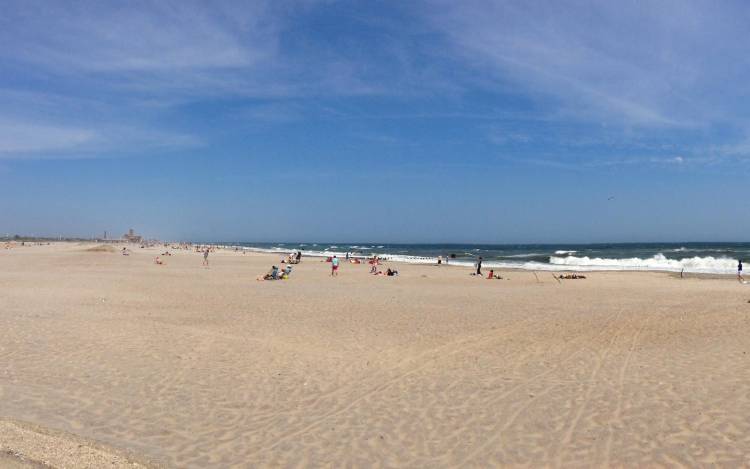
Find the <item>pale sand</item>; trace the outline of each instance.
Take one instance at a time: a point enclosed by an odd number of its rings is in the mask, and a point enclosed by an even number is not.
[[[549,273],[514,272],[502,272],[509,280],[477,280],[462,268],[399,265],[399,278],[370,277],[367,266],[343,264],[339,279],[329,278],[328,264],[305,258],[288,281],[257,282],[253,279],[279,260],[267,255],[211,254],[211,269],[201,268],[202,255],[178,251],[161,267],[151,263],[157,251],[136,249],[130,257],[73,244],[0,250],[0,415],[73,434],[174,467],[282,466],[481,467],[497,465],[563,466],[750,465],[750,286],[727,279],[684,279],[661,273],[592,273],[587,280],[555,281]],[[0,447],[20,452],[5,433],[0,433]]]

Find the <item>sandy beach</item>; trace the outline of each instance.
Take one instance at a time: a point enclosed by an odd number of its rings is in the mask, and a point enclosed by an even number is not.
[[[339,278],[330,278],[328,263],[305,257],[287,281],[259,282],[254,279],[279,261],[279,256],[221,251],[209,255],[210,268],[203,268],[200,253],[173,250],[160,267],[152,259],[165,248],[134,249],[130,257],[82,242],[0,249],[0,428],[0,466],[98,467],[107,457],[114,467],[300,467],[677,466],[750,466],[750,286],[727,278],[680,278],[672,274],[644,272],[595,272],[583,280],[555,280],[551,273],[499,272],[505,280],[480,280],[461,267],[395,264],[399,277],[371,276],[368,266],[343,263]]]

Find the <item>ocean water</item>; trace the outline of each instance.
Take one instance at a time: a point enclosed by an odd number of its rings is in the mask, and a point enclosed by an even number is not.
[[[724,274],[736,274],[738,259],[750,260],[750,243],[637,243],[560,245],[546,244],[507,245],[461,244],[383,244],[361,243],[254,243],[238,242],[221,244],[240,249],[283,254],[299,250],[306,256],[345,256],[347,252],[356,257],[368,257],[375,255],[394,261],[427,264],[436,262],[438,256],[449,257],[448,264],[472,266],[480,255],[485,268],[511,268],[533,270],[567,271],[628,270],[643,270]]]

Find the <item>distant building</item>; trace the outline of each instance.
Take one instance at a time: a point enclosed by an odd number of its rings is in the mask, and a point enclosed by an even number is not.
[[[128,232],[122,236],[123,240],[133,243],[138,243],[142,242],[142,236],[138,235],[135,234],[133,229],[131,227]]]

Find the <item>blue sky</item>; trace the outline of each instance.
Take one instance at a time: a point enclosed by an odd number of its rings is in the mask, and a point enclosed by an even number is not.
[[[5,1],[0,19],[0,233],[91,236],[105,231],[120,233],[131,227],[148,235],[168,239],[286,241],[459,242],[546,242],[744,240],[750,227],[746,189],[750,166],[750,53],[750,9],[745,2],[539,2],[421,1],[123,2]]]

